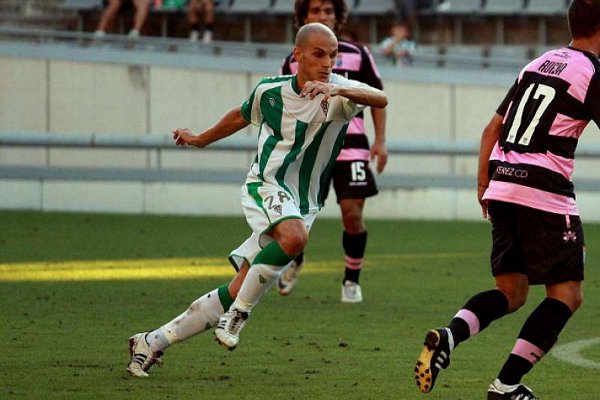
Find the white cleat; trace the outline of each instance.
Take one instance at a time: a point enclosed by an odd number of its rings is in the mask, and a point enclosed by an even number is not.
[[[139,31],[138,30],[134,28],[135,29],[131,29],[128,34],[127,37],[128,40],[135,40],[139,39],[141,35]]]
[[[342,284],[341,301],[343,303],[359,303],[363,301],[362,291],[360,286],[358,283],[347,280]]]
[[[199,40],[199,32],[196,30],[192,30],[189,36],[189,42],[192,43],[197,43]]]
[[[526,386],[522,384],[512,385],[506,385],[502,383],[498,378],[493,383],[489,385],[488,391],[488,395],[487,400],[494,400],[539,400],[533,393],[531,389]]]
[[[96,30],[93,36],[95,40],[101,40],[105,39],[107,35],[105,31],[100,30]]]
[[[285,269],[280,275],[278,279],[277,286],[278,293],[283,296],[287,296],[292,293],[296,285],[299,271],[301,270],[304,263],[298,264],[294,259],[288,268]]]
[[[204,32],[202,38],[202,43],[207,44],[211,43],[213,39],[213,35],[212,31],[207,30],[205,31]]]
[[[129,338],[129,345],[130,361],[128,365],[127,370],[131,375],[139,377],[149,377],[148,371],[154,364],[161,365],[163,352],[153,352],[149,345],[145,339],[147,332],[143,332],[134,335]]]
[[[216,341],[230,350],[234,350],[239,343],[239,333],[243,328],[249,316],[249,312],[243,312],[237,309],[233,308],[222,315],[218,322],[217,326],[214,332]]]

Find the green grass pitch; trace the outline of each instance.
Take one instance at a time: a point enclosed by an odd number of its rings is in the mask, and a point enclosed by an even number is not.
[[[339,303],[342,270],[341,223],[337,220],[317,220],[306,254],[307,263],[296,291],[286,299],[271,290],[254,312],[235,351],[229,352],[215,344],[211,330],[167,350],[164,367],[153,369],[150,379],[135,379],[126,374],[128,336],[160,325],[182,312],[195,298],[229,280],[234,271],[227,265],[226,255],[250,233],[242,218],[221,218],[0,212],[0,330],[3,344],[0,356],[0,399],[423,399],[466,400],[481,399],[506,358],[527,315],[545,295],[540,287],[532,288],[527,306],[500,321],[453,352],[451,367],[442,373],[432,394],[421,395],[414,384],[413,370],[426,330],[446,323],[472,294],[494,286],[489,270],[490,225],[482,222],[368,221],[369,239],[365,266],[361,278],[365,301],[357,306]],[[579,356],[592,361],[592,367],[580,367],[547,355],[524,380],[543,400],[598,399],[600,349],[598,344],[583,350]],[[559,344],[600,337],[600,225],[586,223],[587,257],[584,305],[563,332]]]

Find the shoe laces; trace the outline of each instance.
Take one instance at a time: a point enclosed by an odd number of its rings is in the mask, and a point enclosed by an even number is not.
[[[232,311],[233,314],[228,331],[229,330],[232,333],[236,334],[240,329],[243,325],[247,319],[249,315],[248,312],[243,312],[239,310],[235,309]]]
[[[345,281],[343,286],[346,293],[351,295],[355,295],[355,292],[356,294],[358,284],[354,282],[350,281]]]

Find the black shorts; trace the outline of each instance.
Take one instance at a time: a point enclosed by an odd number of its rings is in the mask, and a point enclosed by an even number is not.
[[[492,224],[493,247],[491,257],[492,274],[496,276],[508,272],[516,272],[526,274],[530,284],[551,284],[569,281],[582,281],[584,277],[585,243],[582,224],[579,216],[569,216],[547,212],[515,204],[497,201],[489,201],[489,208]]]
[[[376,195],[378,191],[373,173],[369,166],[369,161],[357,160],[353,161],[336,161],[329,181],[333,181],[333,186],[336,193],[338,203],[344,199],[362,199]],[[330,185],[328,183],[324,198],[325,200],[328,195]]]
[[[134,8],[133,1],[131,0],[122,0],[121,3],[119,11],[133,10]],[[103,0],[103,6],[106,7],[108,6],[108,0]]]

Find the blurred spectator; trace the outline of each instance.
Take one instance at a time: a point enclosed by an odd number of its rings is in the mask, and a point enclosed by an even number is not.
[[[380,53],[391,61],[393,65],[408,66],[412,65],[412,54],[416,50],[416,46],[415,42],[411,40],[411,31],[407,22],[396,22],[391,26],[390,36],[383,40],[380,45]]]
[[[211,43],[213,36],[214,12],[215,4],[214,0],[189,0],[188,15],[188,21],[191,29],[189,38],[190,42],[197,42],[200,36],[200,16],[202,16],[204,24],[203,28],[202,39],[202,43]]]
[[[134,21],[134,25],[128,34],[128,38],[135,39],[139,37],[149,11],[150,0],[102,0],[105,8],[102,15],[95,34],[95,38],[102,38],[106,35],[106,31],[109,26],[113,24],[118,14],[122,10],[130,10],[135,8]]]
[[[395,0],[396,6],[396,19],[399,21],[407,21],[412,26],[416,24],[417,20],[417,6],[423,5],[417,3],[423,3],[423,0]]]
[[[451,6],[450,0],[443,0],[442,2],[438,4],[437,9],[439,11],[446,11],[450,10]]]

